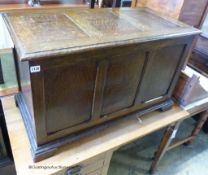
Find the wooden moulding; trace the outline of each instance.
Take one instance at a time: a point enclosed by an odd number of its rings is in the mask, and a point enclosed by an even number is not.
[[[15,96],[17,106],[18,106],[24,121],[29,139],[31,146],[31,151],[34,163],[35,162],[37,162],[49,157],[50,157],[55,154],[56,150],[60,147],[64,145],[69,144],[80,139],[91,135],[97,132],[101,131],[114,125],[119,121],[124,120],[128,115],[124,117],[116,119],[112,121],[108,122],[102,124],[85,130],[77,133],[72,134],[56,141],[53,141],[49,143],[42,145],[37,145],[35,141],[35,137],[33,132],[32,130],[32,126],[30,120],[31,117],[26,107],[26,105],[23,98],[21,93],[20,93]],[[165,101],[147,108],[148,109],[143,109],[136,112],[138,117],[147,113],[154,111],[158,109],[165,111],[166,109],[170,109],[174,104],[172,100],[173,99],[167,99]]]
[[[192,69],[188,67],[181,73],[181,74],[175,90],[174,95],[174,96],[179,103],[180,105],[185,106],[194,102],[200,100],[204,98],[208,98],[208,92],[206,86],[207,84],[208,86],[208,79],[202,75],[201,75]],[[192,74],[189,73],[191,72]]]

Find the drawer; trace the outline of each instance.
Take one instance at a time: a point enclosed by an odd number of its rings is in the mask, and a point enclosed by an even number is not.
[[[1,49],[0,52],[0,96],[4,96],[17,93],[18,91],[18,87],[16,71],[14,58],[12,49]]]
[[[78,166],[73,168],[72,168],[68,170],[63,174],[61,175],[101,175],[102,169],[102,167],[99,169],[92,171],[92,168],[91,171],[87,172],[89,171],[85,171],[84,167],[83,169],[79,169],[82,168]]]
[[[82,174],[80,175],[85,175],[90,174],[90,173],[95,171],[96,170],[101,169],[104,165],[105,160],[103,159],[99,160],[95,161],[97,162],[93,162],[93,163],[86,166],[83,166],[83,167],[80,172]]]
[[[52,175],[92,175],[90,174],[95,175],[101,174],[100,173],[105,164],[106,158],[105,160],[105,156],[104,154],[102,155],[101,156],[90,159],[74,167],[68,168],[69,169],[64,169]]]
[[[61,174],[59,175],[86,175],[97,174],[98,170],[100,171],[104,165],[105,160],[103,159],[99,160],[97,160],[97,161],[87,165],[85,164],[80,165],[70,168],[67,170],[66,170]]]

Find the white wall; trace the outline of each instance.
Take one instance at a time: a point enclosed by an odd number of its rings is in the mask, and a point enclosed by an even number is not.
[[[12,41],[9,33],[6,26],[2,16],[0,13],[0,49],[11,48],[15,47],[14,46],[13,42]]]

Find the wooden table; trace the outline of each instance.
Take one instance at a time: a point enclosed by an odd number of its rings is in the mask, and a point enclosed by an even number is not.
[[[106,175],[107,173],[111,158],[113,152],[120,147],[135,140],[167,126],[180,120],[184,120],[190,116],[190,113],[175,105],[172,109],[165,112],[160,112],[156,111],[138,118],[136,114],[129,117],[112,127],[81,140],[69,145],[64,146],[60,149],[57,152],[54,156],[37,163],[33,163],[30,151],[30,145],[22,119],[18,109],[15,105],[14,99],[11,97],[2,99],[10,140],[17,172],[18,175],[65,175],[65,172],[70,168],[78,165],[81,166],[81,175]],[[30,170],[29,166],[33,167]]]
[[[176,122],[169,125],[164,133],[157,151],[155,153],[150,170],[150,173],[153,174],[156,170],[158,164],[165,154],[166,152],[183,144],[186,145],[187,145],[191,144],[199,133],[203,126],[206,121],[207,121],[208,117],[208,98],[207,98],[194,103],[189,105],[185,107],[183,109],[190,113],[189,114],[190,117],[195,115],[198,114],[200,115],[196,124],[194,128],[188,137],[173,142],[174,139],[178,131],[180,125],[183,121],[184,120],[179,120]]]

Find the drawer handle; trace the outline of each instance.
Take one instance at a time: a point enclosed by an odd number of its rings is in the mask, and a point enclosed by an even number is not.
[[[81,168],[81,166],[77,166],[70,168],[66,171],[65,175],[82,175],[80,174]]]

